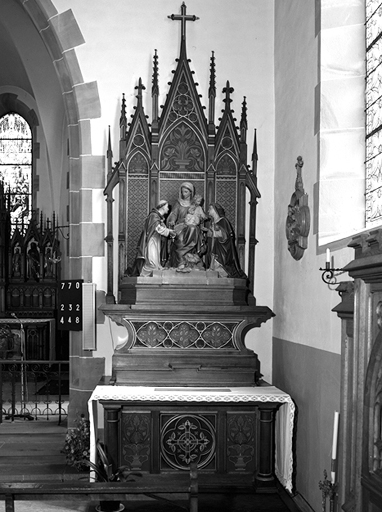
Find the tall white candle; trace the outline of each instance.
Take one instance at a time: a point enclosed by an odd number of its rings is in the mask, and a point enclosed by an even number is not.
[[[326,263],[330,263],[330,250],[328,247],[326,250]]]
[[[332,451],[332,460],[336,460],[337,456],[338,433],[339,419],[339,412],[335,411],[334,416],[333,436]]]

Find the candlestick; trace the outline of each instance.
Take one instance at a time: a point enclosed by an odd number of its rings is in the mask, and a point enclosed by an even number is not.
[[[333,459],[331,461],[331,480],[332,484],[335,484],[336,476],[336,461],[337,460]]]

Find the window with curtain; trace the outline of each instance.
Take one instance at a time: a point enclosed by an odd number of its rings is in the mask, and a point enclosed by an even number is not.
[[[366,227],[370,227],[382,224],[382,2],[379,0],[366,0],[366,192]]]
[[[12,224],[20,223],[29,219],[31,214],[32,174],[32,133],[29,125],[23,117],[16,113],[8,113],[0,118],[0,179],[4,184],[5,191],[9,193]]]

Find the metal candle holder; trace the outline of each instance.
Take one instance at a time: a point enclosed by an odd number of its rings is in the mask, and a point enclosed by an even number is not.
[[[337,483],[331,481],[327,479],[327,472],[325,469],[323,473],[324,475],[324,480],[319,482],[319,488],[322,493],[322,512],[326,512],[326,506],[327,498],[329,497],[330,512],[334,512],[335,499],[337,492]]]
[[[338,268],[331,268],[330,263],[326,262],[325,268],[321,268],[318,270],[322,271],[322,279],[326,284],[331,285],[336,284],[337,282],[336,277],[346,272],[344,269]]]

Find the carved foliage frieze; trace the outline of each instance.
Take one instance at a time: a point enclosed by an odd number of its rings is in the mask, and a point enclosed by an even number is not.
[[[229,471],[254,471],[256,460],[255,461],[256,417],[255,413],[227,413],[227,462]]]
[[[164,142],[161,159],[161,171],[176,170],[204,172],[204,151],[200,140],[193,129],[186,123],[181,122],[172,130]]]
[[[126,413],[122,414],[122,455],[121,453],[123,465],[127,465],[131,470],[140,471],[150,471],[150,465],[151,421],[151,414],[141,412],[139,413]]]

